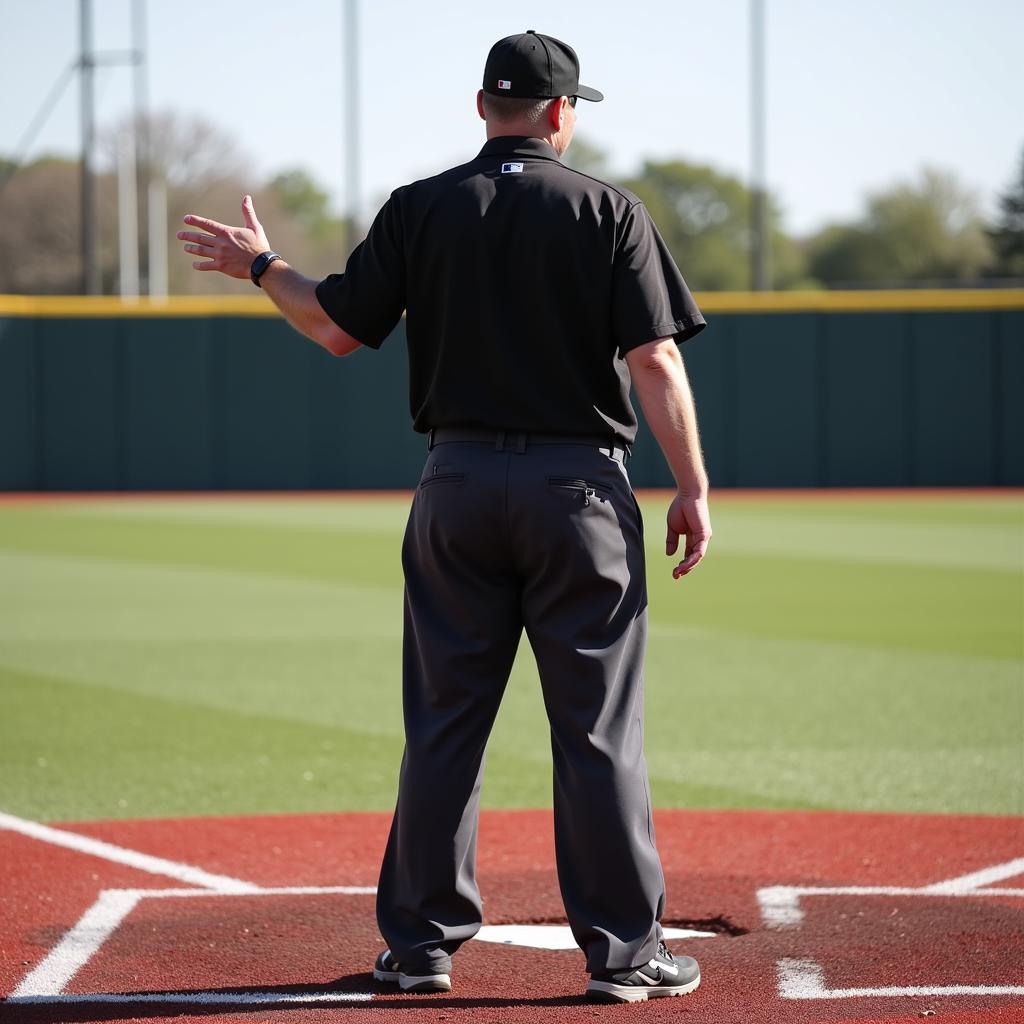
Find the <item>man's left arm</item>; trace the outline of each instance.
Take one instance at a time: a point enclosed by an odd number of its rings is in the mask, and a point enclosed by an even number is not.
[[[234,227],[192,214],[185,216],[184,222],[203,231],[178,231],[177,238],[185,242],[184,251],[205,258],[193,262],[193,268],[199,271],[216,271],[237,279],[248,280],[253,259],[271,248],[256,215],[251,197],[245,195],[242,206],[244,227]],[[361,347],[361,343],[337,325],[325,312],[316,295],[317,282],[301,274],[282,259],[272,261],[260,277],[261,286],[290,324],[297,330],[336,356],[345,356]]]

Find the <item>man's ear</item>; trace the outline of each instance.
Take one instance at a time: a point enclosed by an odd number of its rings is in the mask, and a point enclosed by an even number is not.
[[[556,100],[552,100],[548,108],[548,117],[551,127],[556,131],[560,131],[563,127],[565,116],[564,111],[568,101],[567,97],[562,96]]]
[[[481,119],[486,121],[486,115],[483,103],[483,99],[484,93],[482,89],[479,89],[477,95],[477,110]]]

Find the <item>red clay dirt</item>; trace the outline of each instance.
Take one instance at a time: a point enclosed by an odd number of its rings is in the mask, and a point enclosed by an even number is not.
[[[801,894],[797,922],[771,927],[757,892],[765,887],[917,889],[1024,858],[1024,820],[1019,818],[817,813],[661,811],[655,817],[669,888],[665,925],[717,932],[714,938],[673,940],[672,949],[698,956],[705,978],[693,995],[631,1006],[594,1006],[580,999],[586,980],[580,953],[471,941],[456,955],[453,993],[406,997],[373,982],[368,970],[381,945],[373,920],[373,894],[297,893],[224,894],[0,829],[0,997],[10,996],[94,904],[101,890],[144,889],[165,894],[142,897],[90,952],[59,993],[0,1003],[0,1021],[14,1024],[128,1020],[317,1021],[502,1022],[679,1021],[749,1024],[906,1022],[933,1019],[942,1024],[1004,1024],[1024,1020],[1024,871],[969,883],[967,893]],[[65,824],[61,829],[254,884],[260,888],[373,886],[390,816],[363,814]],[[480,878],[487,924],[564,924],[554,869],[549,811],[484,812],[481,829]],[[785,998],[780,963],[796,966],[811,998]],[[908,995],[898,990],[962,987],[960,994]],[[270,1003],[301,995],[314,1001],[300,1006]],[[985,995],[983,987],[1014,990],[1007,995]],[[331,1003],[343,992],[359,1000]],[[837,997],[849,988],[869,992]]]

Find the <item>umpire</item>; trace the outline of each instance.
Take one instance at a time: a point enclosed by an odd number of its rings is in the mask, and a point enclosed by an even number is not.
[[[244,228],[188,216],[196,231],[179,232],[199,271],[214,270],[261,285],[292,325],[337,356],[382,345],[406,311],[413,428],[428,436],[429,453],[411,508],[402,554],[406,582],[403,669],[405,744],[397,805],[380,877],[377,920],[388,947],[374,964],[374,977],[409,991],[449,990],[452,955],[482,924],[474,860],[485,747],[524,628],[536,658],[551,732],[557,868],[568,921],[587,961],[589,998],[629,1002],[690,992],[701,980],[696,960],[671,954],[663,941],[664,880],[655,842],[643,740],[643,666],[648,624],[642,525],[624,463],[638,426],[629,397],[631,382],[679,487],[668,509],[667,555],[685,538],[684,556],[672,572],[677,579],[701,561],[711,536],[704,471],[692,397],[677,345],[701,331],[704,320],[642,202],[625,190],[569,169],[560,161],[574,134],[577,99],[601,101],[602,93],[579,84],[579,62],[570,45],[533,31],[499,40],[488,55],[476,109],[486,123],[487,143],[470,162],[395,190],[341,273],[317,283],[299,274],[271,250],[248,195],[243,201]]]

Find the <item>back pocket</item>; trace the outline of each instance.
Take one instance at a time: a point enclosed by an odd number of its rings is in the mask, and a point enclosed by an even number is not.
[[[604,485],[591,482],[581,478],[549,476],[546,481],[550,487],[563,492],[568,496],[579,498],[584,506],[589,506],[593,499],[606,501],[612,490]]]
[[[461,473],[439,473],[426,477],[420,481],[419,488],[422,489],[432,485],[444,483],[453,484],[461,484],[465,478],[465,474]]]

